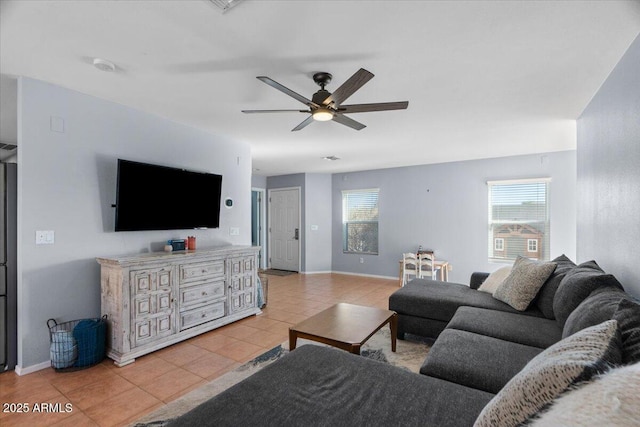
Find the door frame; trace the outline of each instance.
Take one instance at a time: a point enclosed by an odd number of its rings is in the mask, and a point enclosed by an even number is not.
[[[298,250],[298,263],[297,272],[301,272],[302,251],[304,231],[302,225],[302,186],[295,186],[293,187],[285,187],[268,189],[268,198],[267,200],[268,206],[267,210],[268,214],[268,244],[270,248],[272,236],[271,231],[271,199],[272,191],[293,190],[297,190],[298,194],[298,225],[299,229]],[[271,258],[269,257],[267,265],[271,269]]]
[[[259,240],[261,248],[261,258],[259,268],[262,269],[267,269],[268,252],[267,235],[267,206],[266,189],[264,188],[252,187],[252,192],[258,192],[259,196],[261,199],[261,203],[259,203],[259,218],[260,220],[258,225],[260,230],[259,233]],[[254,218],[252,213],[252,227]]]

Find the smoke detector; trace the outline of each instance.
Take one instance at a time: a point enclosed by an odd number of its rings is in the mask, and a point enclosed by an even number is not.
[[[97,58],[96,57],[93,61],[93,65],[98,69],[105,72],[114,72],[116,68],[115,64],[109,61],[103,59]]]
[[[223,13],[227,12],[229,10],[235,6],[243,0],[209,0],[211,3]]]

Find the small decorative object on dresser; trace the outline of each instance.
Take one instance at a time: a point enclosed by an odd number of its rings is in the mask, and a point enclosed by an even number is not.
[[[225,246],[209,249],[168,253],[162,252],[110,258],[96,258],[101,266],[102,314],[108,318],[107,355],[120,367],[132,362],[138,357],[260,312],[256,304],[257,253],[260,247],[242,246]]]

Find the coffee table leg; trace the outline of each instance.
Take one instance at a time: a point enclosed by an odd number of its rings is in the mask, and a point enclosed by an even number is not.
[[[356,355],[360,355],[361,346],[359,344],[355,344],[351,346],[351,353],[355,354]]]
[[[396,352],[397,327],[398,322],[398,318],[397,314],[394,314],[391,318],[390,322],[391,336],[391,344],[392,352]]]
[[[289,332],[289,351],[293,351],[296,347],[297,339],[297,333],[293,330],[290,329]]]

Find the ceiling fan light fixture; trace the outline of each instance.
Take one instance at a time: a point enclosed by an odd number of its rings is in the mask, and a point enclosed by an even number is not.
[[[328,121],[333,119],[334,115],[334,113],[330,110],[326,108],[317,108],[312,114],[314,120],[319,121]]]

